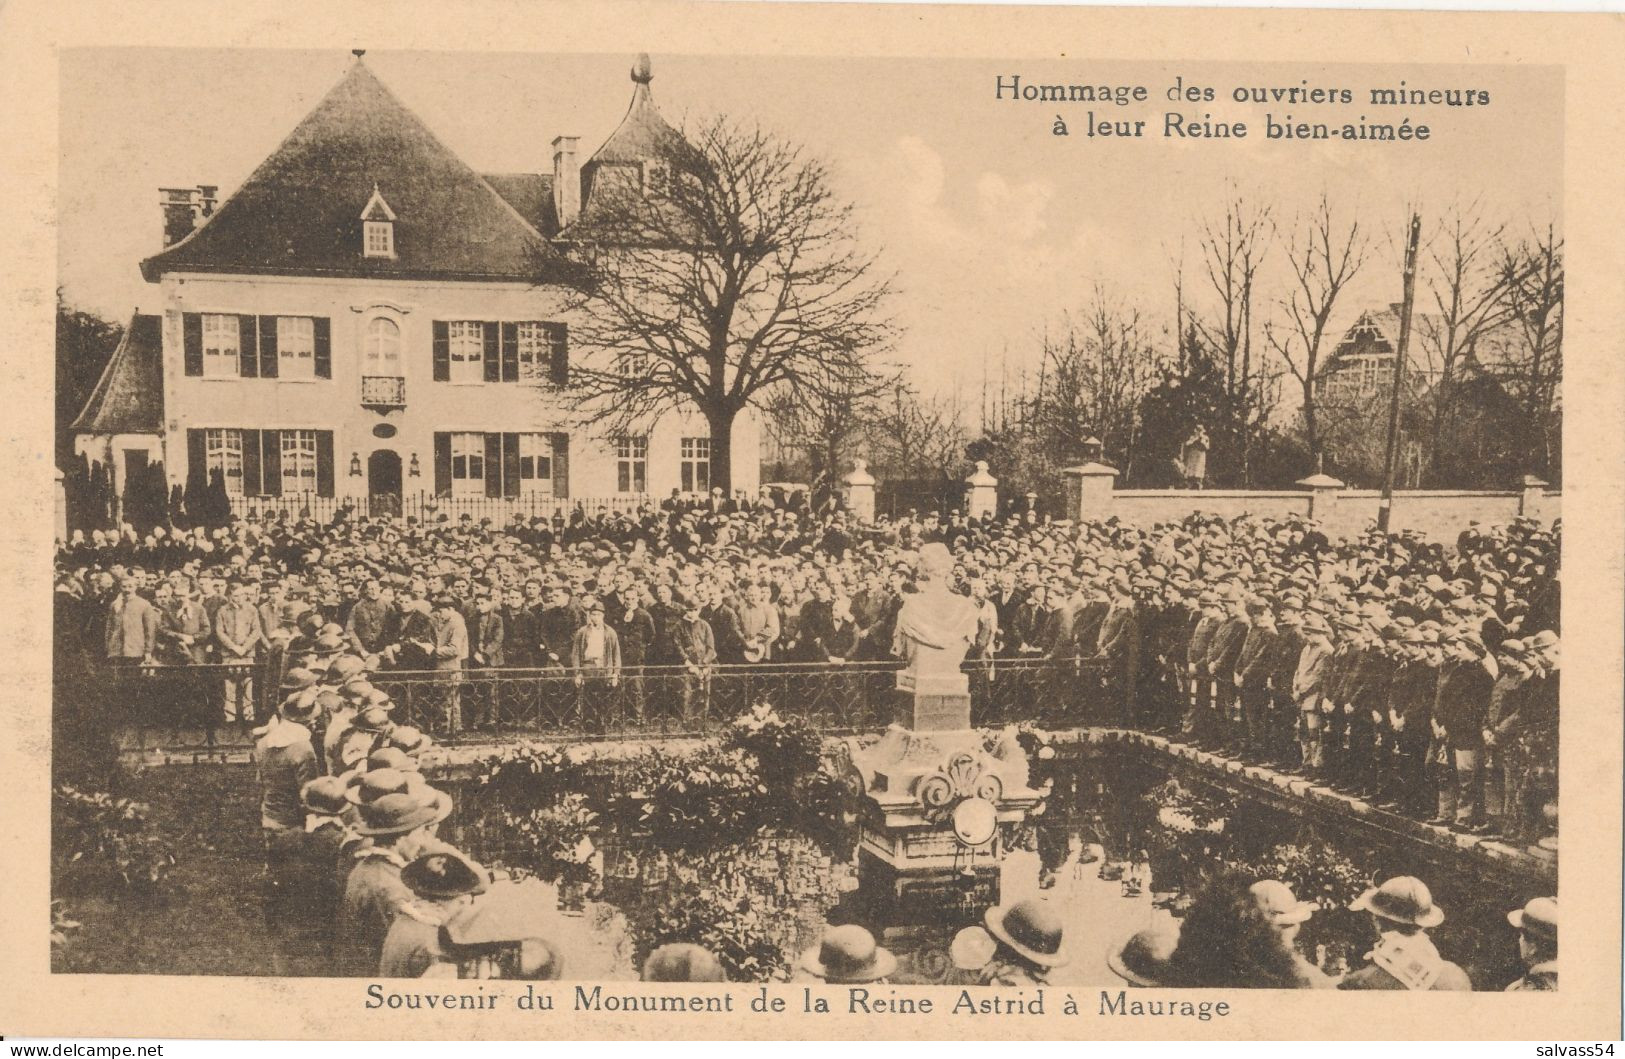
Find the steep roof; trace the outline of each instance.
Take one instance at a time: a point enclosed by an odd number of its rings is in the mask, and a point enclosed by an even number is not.
[[[1402,305],[1393,302],[1384,309],[1366,309],[1348,328],[1333,349],[1323,371],[1328,375],[1347,368],[1349,358],[1365,355],[1391,357],[1397,349]],[[1516,355],[1518,340],[1515,324],[1505,322],[1489,328],[1478,335],[1470,357],[1463,358],[1460,366],[1494,369],[1510,363]],[[1445,336],[1443,318],[1437,313],[1417,311],[1413,312],[1408,371],[1435,372],[1440,369],[1430,356],[1430,349],[1441,344]]]
[[[519,173],[482,174],[487,183],[529,223],[545,236],[553,237],[560,228],[553,191],[554,179],[551,174]]]
[[[182,240],[141,263],[148,282],[169,271],[187,271],[467,279],[567,280],[572,270],[566,260],[523,213],[439,141],[358,59],[334,88],[204,224]],[[362,256],[361,215],[376,188],[396,214],[394,258]]]
[[[633,165],[692,149],[683,136],[663,118],[654,102],[651,89],[652,67],[647,54],[640,54],[630,72],[634,88],[628,110],[621,122],[583,167],[583,209],[590,207],[592,184],[599,169],[607,165]]]
[[[75,433],[100,434],[160,434],[163,428],[163,393],[161,317],[139,313],[134,315],[79,415],[70,428]]]

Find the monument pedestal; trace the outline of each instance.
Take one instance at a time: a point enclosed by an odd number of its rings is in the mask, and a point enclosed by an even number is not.
[[[999,867],[1004,851],[998,825],[1020,823],[1043,795],[1029,786],[1029,764],[1011,728],[991,739],[970,727],[970,699],[965,676],[959,672],[928,677],[904,670],[897,680],[898,718],[878,743],[866,750],[849,743],[853,767],[865,795],[859,823],[860,878],[872,901],[892,903],[891,923],[938,921],[959,906],[974,914],[999,899]]]

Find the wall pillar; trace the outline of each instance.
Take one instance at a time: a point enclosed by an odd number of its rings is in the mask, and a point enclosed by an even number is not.
[[[876,480],[867,470],[867,460],[855,459],[853,469],[842,478],[843,499],[847,509],[858,521],[865,523],[872,522],[875,514]]]
[[[1519,486],[1521,492],[1518,513],[1522,517],[1538,517],[1549,483],[1531,474],[1526,474],[1520,479]]]
[[[974,471],[966,478],[966,513],[969,518],[997,517],[997,479],[989,473],[987,461],[977,460]]]
[[[1098,462],[1090,462],[1062,470],[1065,482],[1065,497],[1063,517],[1079,522],[1092,521],[1103,521],[1110,517],[1116,478],[1120,472],[1112,466]]]
[[[1335,514],[1341,491],[1346,487],[1344,482],[1323,473],[1318,473],[1294,483],[1310,492],[1309,517],[1323,523],[1328,522]]]

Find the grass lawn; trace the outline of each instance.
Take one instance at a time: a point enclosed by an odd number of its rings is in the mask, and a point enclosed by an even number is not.
[[[65,972],[212,975],[259,975],[271,972],[267,935],[260,916],[261,859],[257,788],[251,767],[214,765],[150,770],[127,777],[117,793],[149,804],[148,826],[163,836],[177,854],[178,864],[152,894],[80,882],[76,869],[53,859],[53,895],[66,901],[65,917],[81,924],[53,956],[53,970]]]

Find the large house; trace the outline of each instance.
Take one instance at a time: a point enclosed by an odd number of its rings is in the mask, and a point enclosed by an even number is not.
[[[607,436],[585,424],[569,389],[572,366],[593,352],[573,347],[567,309],[575,270],[558,236],[592,201],[595,184],[648,179],[656,150],[678,136],[654,105],[646,56],[633,69],[632,102],[623,121],[584,164],[574,135],[553,139],[551,172],[479,174],[458,158],[379,81],[358,54],[344,77],[236,191],[220,201],[215,186],[160,189],[165,246],[140,264],[159,312],[136,315],[74,427],[77,450],[112,467],[116,485],[137,468],[161,459],[172,484],[221,472],[235,509],[351,502],[378,511],[400,510],[403,498],[432,497],[436,510],[492,510],[506,500],[531,511],[577,503],[613,505],[710,486],[708,429],[698,412],[666,415],[637,435]],[[737,488],[756,489],[759,445],[757,419],[747,412],[734,426],[732,480]]]

